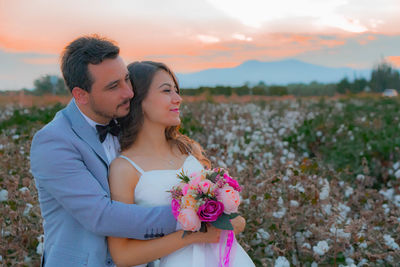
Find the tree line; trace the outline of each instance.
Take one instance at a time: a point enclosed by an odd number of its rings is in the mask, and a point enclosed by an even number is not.
[[[308,84],[300,83],[289,84],[284,86],[280,85],[268,85],[261,81],[257,84],[252,86],[248,83],[238,87],[224,86],[207,87],[203,86],[196,89],[189,89],[181,88],[181,95],[200,95],[204,94],[211,95],[223,95],[228,96],[235,94],[240,96],[245,95],[260,95],[281,96],[285,95],[306,96],[331,96],[335,94],[356,93],[366,91],[377,92],[381,92],[386,89],[390,88],[400,90],[400,72],[385,60],[373,67],[369,80],[362,78],[355,78],[351,81],[346,77],[341,80],[337,83],[321,83],[314,81]],[[36,95],[52,94],[57,95],[68,95],[69,91],[66,87],[62,78],[52,75],[44,75],[34,81],[34,90],[28,90],[24,89],[25,93]]]

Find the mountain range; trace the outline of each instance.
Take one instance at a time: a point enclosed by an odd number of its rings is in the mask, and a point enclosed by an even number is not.
[[[351,81],[355,77],[359,78],[363,77],[369,80],[371,71],[370,69],[354,69],[346,67],[337,68],[318,65],[307,63],[299,60],[291,59],[286,60],[265,62],[255,60],[248,60],[236,67],[230,68],[213,68],[191,73],[177,73],[178,80],[182,88],[197,88],[200,86],[215,86],[219,85],[226,86],[242,86],[247,82],[251,85],[257,84],[261,81],[268,85],[284,85],[292,83],[309,83],[313,81],[324,83],[335,83],[347,76]]]

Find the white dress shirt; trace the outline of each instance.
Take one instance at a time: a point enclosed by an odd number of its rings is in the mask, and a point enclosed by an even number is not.
[[[120,145],[118,139],[118,137],[111,135],[113,134],[108,133],[102,145],[105,151],[105,153],[110,164],[116,157],[120,152]],[[89,125],[93,127],[96,131],[97,133],[96,125],[100,125],[88,117],[80,110],[78,106],[77,107],[78,109],[89,124]]]

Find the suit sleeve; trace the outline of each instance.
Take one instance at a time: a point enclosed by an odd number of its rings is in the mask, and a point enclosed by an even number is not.
[[[47,131],[39,131],[33,139],[31,149],[31,169],[36,181],[37,186],[51,194],[62,207],[88,230],[100,235],[131,238],[136,239],[146,239],[145,234],[153,230],[154,232],[168,234],[175,231],[176,225],[176,221],[172,214],[170,207],[160,207],[148,208],[133,204],[127,204],[111,200],[109,196],[96,179],[86,167],[79,152],[69,140],[61,135],[52,134]]]

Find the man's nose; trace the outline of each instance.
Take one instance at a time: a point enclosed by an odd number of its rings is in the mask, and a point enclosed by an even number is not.
[[[133,98],[134,94],[132,86],[130,81],[127,81],[124,85],[122,89],[123,89],[123,98]]]

